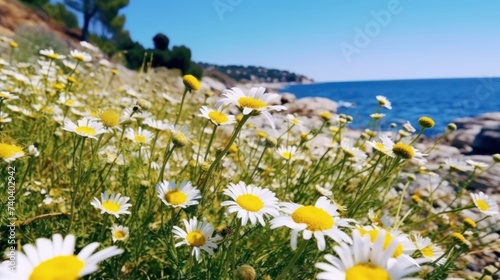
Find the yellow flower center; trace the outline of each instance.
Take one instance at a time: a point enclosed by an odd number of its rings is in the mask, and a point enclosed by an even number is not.
[[[46,56],[52,59],[57,59],[59,58],[59,54],[55,53],[49,53],[51,54],[47,54]]]
[[[224,123],[228,121],[228,118],[226,114],[216,111],[212,111],[208,113],[209,118],[214,122],[218,124],[220,124]]]
[[[68,76],[67,79],[68,82],[72,83],[76,83],[77,81],[74,77]]]
[[[0,143],[0,158],[5,160],[15,156],[22,156],[25,154],[21,148],[17,146],[13,145],[6,144]]]
[[[181,132],[175,132],[172,136],[172,142],[176,145],[181,147],[185,146],[188,142],[188,139],[186,135]]]
[[[76,280],[80,278],[79,275],[84,267],[84,262],[74,255],[70,255],[68,256],[58,256],[47,260],[42,262],[35,267],[29,277],[29,280]]]
[[[356,154],[352,151],[348,149],[342,149],[344,152],[346,157],[354,157],[355,155]]]
[[[358,264],[350,268],[346,271],[346,275],[345,279],[348,280],[391,280],[389,273],[384,269],[380,267],[374,265],[370,263],[364,263],[362,264]]]
[[[378,102],[380,106],[385,106],[387,104],[387,100],[384,99],[384,98],[380,98],[379,97]]]
[[[75,55],[73,57],[78,60],[83,61],[85,58],[83,55],[79,54]]]
[[[370,235],[370,239],[372,243],[375,242],[379,234],[379,230],[375,229],[367,230],[360,228],[359,230],[362,235],[368,234]],[[393,241],[393,237],[388,233],[387,232],[384,239],[384,243],[383,248],[385,251]],[[398,243],[392,257],[396,258],[403,254],[403,247],[401,243]]]
[[[413,158],[415,154],[414,149],[410,146],[406,144],[399,142],[394,145],[392,151],[393,149],[394,154],[404,159],[411,159]]]
[[[476,228],[477,226],[476,222],[473,220],[469,218],[465,218],[463,222],[467,225],[472,228]]]
[[[377,150],[384,151],[385,149],[385,147],[383,143],[377,142],[375,143],[375,147]]]
[[[122,230],[118,230],[114,232],[113,235],[115,238],[119,240],[124,238],[126,235],[126,233]]]
[[[76,103],[72,100],[67,100],[65,103],[66,106],[74,106],[75,104]]]
[[[183,82],[186,87],[191,90],[199,90],[201,87],[201,85],[198,79],[192,75],[185,75],[183,78]]]
[[[247,97],[240,97],[238,100],[239,106],[245,108],[258,109],[266,107],[266,103],[263,101],[255,98]]]
[[[201,232],[197,231],[192,231],[187,235],[186,239],[187,241],[191,246],[200,247],[204,245],[205,245],[206,241],[204,236]]]
[[[325,120],[330,120],[331,118],[331,113],[329,112],[322,112],[321,114],[320,112],[320,117]]]
[[[429,246],[428,246],[424,248],[419,251],[421,252],[423,256],[430,258],[432,258],[434,255],[433,249]]]
[[[95,130],[93,128],[86,126],[80,126],[75,129],[75,131],[76,133],[86,135],[95,135]]]
[[[281,153],[281,156],[287,160],[290,160],[292,157],[293,156],[291,152],[287,151],[285,151]]]
[[[464,244],[467,244],[468,242],[462,234],[457,232],[455,232],[451,234],[452,237],[458,241]]]
[[[141,143],[146,143],[147,140],[145,136],[141,135],[135,135],[134,138],[136,142]]]
[[[334,226],[334,221],[332,217],[324,210],[320,208],[313,206],[302,206],[294,211],[291,215],[291,218],[297,223],[303,223],[307,225],[307,229],[311,231],[320,231],[330,229]]]
[[[489,205],[483,200],[479,199],[477,201],[476,199],[476,204],[478,208],[482,211],[487,211],[489,209]]]
[[[7,99],[11,96],[6,92],[0,92],[0,98],[4,98]]]
[[[102,207],[106,210],[110,212],[114,212],[115,213],[119,211],[120,209],[120,205],[118,203],[111,201],[107,201],[102,203]]]
[[[166,193],[164,197],[167,202],[173,205],[179,205],[184,204],[187,200],[187,195],[183,192],[178,190],[174,190]]]
[[[119,123],[119,115],[115,112],[111,110],[107,110],[103,112],[102,112],[100,116],[100,119],[105,126],[110,127],[114,127],[118,125]]]
[[[425,128],[430,128],[434,127],[435,123],[433,119],[429,117],[421,117],[418,121],[419,125],[420,125]]]
[[[238,196],[236,200],[239,206],[248,211],[253,212],[257,212],[263,208],[264,204],[262,200],[257,196],[252,194],[245,194]]]
[[[54,109],[50,107],[45,107],[43,110],[44,112],[50,114],[54,114]]]
[[[292,118],[291,121],[293,124],[297,125],[301,122],[296,118]]]
[[[266,133],[262,131],[257,131],[257,135],[262,138],[266,138],[267,137],[267,133]]]

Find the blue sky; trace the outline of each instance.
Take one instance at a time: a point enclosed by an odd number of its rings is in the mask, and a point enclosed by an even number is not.
[[[125,28],[131,32],[132,38],[147,47],[152,47],[152,37],[160,31],[170,38],[170,45],[186,45],[192,50],[193,60],[221,64],[255,65],[289,70],[311,77],[318,81],[339,81],[454,77],[483,77],[500,76],[500,1],[430,0],[362,0],[358,1],[338,0],[297,1],[283,0],[187,0],[179,1],[157,0],[131,0],[129,5],[123,11],[127,18]]]

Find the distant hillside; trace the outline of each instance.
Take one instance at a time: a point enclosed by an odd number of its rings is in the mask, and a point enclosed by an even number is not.
[[[283,70],[274,69],[270,69],[262,67],[254,66],[229,65],[225,66],[205,63],[196,63],[205,69],[205,72],[216,71],[220,72],[239,82],[296,82],[301,83],[312,82],[313,80],[305,76],[291,72]]]

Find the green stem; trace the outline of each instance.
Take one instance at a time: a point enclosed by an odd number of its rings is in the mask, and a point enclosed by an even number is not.
[[[253,171],[248,180],[249,183],[251,183],[254,176],[263,157],[268,147],[266,146],[265,146],[259,158]]]
[[[405,185],[402,191],[402,192],[399,204],[397,210],[397,212],[395,216],[394,228],[395,230],[398,229],[399,225],[399,217],[400,211],[402,207],[402,205],[406,191],[410,183],[410,181],[408,181]]]
[[[157,183],[161,182],[163,179],[164,173],[168,160],[172,154],[176,146],[174,144],[172,147],[167,153],[164,157],[164,160],[161,167],[160,174],[157,180]]]
[[[204,160],[206,160],[208,156],[211,146],[215,137],[216,132],[218,127],[217,125],[214,125],[214,128],[210,139],[208,144],[204,158]],[[203,131],[202,132],[203,134]]]
[[[251,115],[244,115],[242,119],[238,124],[238,125],[235,129],[233,134],[230,140],[227,144],[224,150],[220,153],[219,154],[211,165],[207,172],[205,176],[206,180],[205,180],[200,188],[203,191],[211,175],[215,168],[221,160],[227,153],[233,143],[237,137],[243,126],[250,116]],[[200,179],[201,181],[201,176]],[[199,181],[198,184],[199,186]]]
[[[179,109],[174,126],[177,125],[178,122],[182,113],[182,110],[185,99],[185,97],[188,91],[189,91],[187,87],[186,87],[183,94],[180,105]]]
[[[304,240],[297,251],[288,264],[278,277],[274,280],[282,280],[288,274],[295,263],[298,259],[304,252],[307,246],[308,240]]]
[[[233,274],[233,278],[236,279],[237,275],[236,277],[236,251],[237,243],[239,236],[240,229],[241,225],[241,221],[237,220],[236,223],[237,223],[236,228],[234,234],[233,241],[231,245],[231,270]]]

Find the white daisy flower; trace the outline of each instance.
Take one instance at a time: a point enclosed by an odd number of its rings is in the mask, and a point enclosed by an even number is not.
[[[450,171],[454,171],[463,172],[468,171],[471,169],[469,165],[467,165],[467,163],[461,160],[453,158],[448,158],[444,160],[445,168],[449,170]]]
[[[99,48],[93,45],[88,42],[84,41],[81,41],[80,44],[83,48],[93,52],[95,52],[99,51]]]
[[[216,109],[212,109],[207,107],[208,106],[202,106],[200,109],[201,114],[196,115],[205,118],[209,120],[215,125],[219,126],[221,125],[232,124],[236,122],[235,117],[236,116],[226,114],[222,112],[220,106]]]
[[[100,122],[95,121],[85,118],[83,118],[77,122],[77,125],[70,120],[66,119],[64,122],[64,125],[62,129],[71,132],[73,132],[81,136],[90,138],[97,139],[97,135],[105,133],[109,133]]]
[[[56,53],[55,53],[53,49],[44,49],[39,51],[40,55],[42,55],[51,59],[57,60],[61,60],[66,58],[66,56]]]
[[[166,130],[170,128],[170,126],[167,122],[160,120],[155,120],[151,118],[148,118],[142,123],[148,126],[157,130],[162,130],[162,131]]]
[[[242,225],[245,226],[249,220],[252,225],[255,225],[257,221],[263,226],[265,227],[264,216],[270,216],[275,217],[279,215],[278,206],[278,199],[272,191],[253,185],[247,185],[243,182],[239,182],[238,184],[230,183],[228,187],[224,190],[223,194],[229,196],[234,200],[225,201],[221,203],[221,206],[228,206],[228,212],[231,213],[237,212],[237,217],[242,220]]]
[[[265,88],[261,87],[257,88],[252,88],[247,95],[243,91],[236,87],[234,87],[230,90],[225,90],[224,93],[225,98],[223,98],[218,102],[216,108],[224,104],[234,104],[241,110],[244,115],[248,115],[250,114],[255,115],[262,114],[267,118],[271,125],[274,130],[275,126],[274,120],[271,115],[268,111],[274,110],[279,111],[286,110],[286,107],[281,105],[268,105],[273,99],[279,98],[279,94],[265,93]]]
[[[11,92],[4,91],[0,91],[0,100],[12,100],[19,99],[19,97],[10,93]]]
[[[389,138],[387,135],[380,135],[379,137],[381,141],[382,142],[374,141],[367,141],[367,145],[368,144],[373,148],[389,156],[393,157],[395,156],[393,152],[392,153],[392,148],[394,144]]]
[[[11,119],[8,114],[4,112],[0,112],[0,123],[8,123],[12,121],[12,117]]]
[[[181,102],[180,100],[173,97],[166,93],[162,93],[162,98],[163,98],[167,101],[173,105],[179,104]]]
[[[92,59],[91,55],[85,52],[82,52],[78,50],[72,50],[71,52],[70,50],[70,55],[77,60],[85,62],[90,62]]]
[[[186,145],[190,142],[190,138],[191,136],[188,132],[188,128],[185,124],[181,127],[177,125],[169,125],[168,131],[169,130],[170,130],[172,134],[172,143],[176,146],[182,147]]]
[[[100,63],[98,64],[104,67],[110,67],[111,65],[111,64],[108,60],[104,59],[100,59],[98,63]]]
[[[302,126],[302,121],[300,120],[295,116],[291,114],[287,114],[286,117],[287,120],[294,125]]]
[[[83,106],[83,104],[76,100],[69,98],[66,97],[62,95],[61,96],[58,101],[58,103],[62,104],[68,107],[79,107]]]
[[[428,155],[427,154],[423,154],[417,149],[409,145],[402,142],[395,143],[390,139],[387,137],[383,138],[383,140],[381,136],[384,146],[390,149],[394,155],[406,160],[411,160],[416,162],[420,165],[423,165],[428,161],[423,157]]]
[[[77,64],[74,62],[66,60],[64,60],[63,63],[65,67],[72,71],[75,71],[76,67],[77,69]],[[52,69],[56,70],[53,68],[52,68],[51,69],[52,72]]]
[[[406,122],[403,126],[404,129],[408,132],[412,133],[416,132],[416,130],[411,124],[409,121],[406,121]]]
[[[373,119],[378,120],[386,116],[386,114],[380,113],[374,113],[369,116]]]
[[[121,225],[114,225],[111,227],[111,231],[112,237],[113,242],[120,241],[126,241],[129,237],[129,228]]]
[[[113,246],[104,249],[94,254],[92,254],[99,246],[98,242],[91,243],[83,248],[78,255],[74,255],[75,245],[75,236],[70,234],[64,238],[59,234],[54,234],[52,240],[45,238],[38,238],[36,241],[36,246],[29,244],[23,246],[23,252],[18,251],[16,258],[17,263],[15,272],[11,270],[11,265],[9,260],[3,262],[0,266],[0,279],[13,279],[17,280],[40,279],[79,279],[84,276],[93,273],[98,270],[98,263],[112,257],[123,253],[123,250]]]
[[[18,158],[22,157],[26,154],[25,153],[22,148],[15,145],[6,144],[4,143],[0,143],[0,159],[1,159],[8,163],[13,162]]]
[[[377,95],[376,98],[379,104],[379,106],[384,107],[390,110],[392,109],[391,103],[385,96]]]
[[[482,170],[488,167],[488,165],[482,162],[480,162],[472,160],[468,159],[470,160],[465,160],[465,162],[472,166],[475,170],[476,169]]]
[[[115,215],[118,219],[120,214],[124,215],[125,214],[132,214],[127,209],[133,205],[128,202],[130,198],[125,196],[122,197],[121,194],[113,194],[109,195],[106,190],[104,193],[101,193],[101,202],[96,197],[90,204],[96,208],[101,210],[101,214],[106,213],[113,215]]]
[[[271,229],[286,226],[292,229],[291,238],[291,246],[294,251],[297,247],[297,239],[298,233],[302,231],[304,239],[309,240],[314,234],[318,247],[321,252],[326,248],[325,235],[333,239],[338,243],[347,242],[352,242],[351,238],[337,227],[350,227],[349,223],[355,221],[351,219],[345,219],[339,218],[336,205],[332,203],[327,197],[321,196],[314,205],[305,206],[293,203],[281,203],[281,211],[286,214],[277,217],[270,221],[271,225]]]
[[[386,240],[384,244],[384,249],[387,249],[388,244],[394,240],[398,241],[397,242],[397,246],[393,252],[392,258],[397,258],[404,255],[404,256],[409,258],[409,256],[413,254],[417,248],[416,247],[413,242],[409,239],[407,235],[397,230],[392,230],[390,231],[386,231]],[[381,233],[382,229],[376,226],[363,226],[361,227],[357,227],[357,229],[362,235],[366,235],[370,236],[372,242],[375,243],[377,236]]]
[[[125,137],[135,143],[143,145],[145,144],[149,144],[153,138],[154,134],[153,133],[149,131],[144,129],[144,131],[140,126],[137,131],[131,128],[127,128],[125,132]]]
[[[470,193],[472,194],[470,194],[473,201],[477,208],[482,212],[488,215],[498,215],[499,213],[498,206],[496,202],[492,199],[482,192],[479,192],[479,194]]]
[[[364,161],[367,157],[367,156],[363,151],[356,147],[354,147],[354,143],[351,138],[343,138],[341,141],[341,148],[343,151],[346,157],[354,161],[355,162],[360,162]]]
[[[37,148],[33,145],[29,145],[31,146],[28,146],[28,155],[32,156],[33,157],[39,157],[40,153]]]
[[[195,256],[196,260],[200,260],[200,253],[202,249],[211,255],[214,255],[213,249],[217,248],[216,242],[223,238],[218,235],[211,237],[214,232],[214,227],[209,224],[205,222],[198,222],[195,216],[188,221],[184,219],[183,222],[185,226],[186,231],[176,226],[173,227],[173,232],[176,239],[183,239],[174,246],[178,247],[182,245],[187,245],[193,247],[192,254]]]
[[[283,158],[288,161],[293,161],[298,159],[297,155],[298,155],[297,147],[295,146],[282,146],[277,149],[278,154]]]
[[[431,239],[427,237],[423,238],[420,234],[414,234],[413,237],[414,243],[418,250],[419,250],[423,257],[433,262],[439,259],[439,261],[435,264],[442,265],[446,262],[446,258],[442,257],[444,253],[442,249],[438,246],[432,243]]]
[[[192,186],[192,183],[184,181],[181,184],[179,189],[174,181],[168,181],[164,180],[164,181],[157,184],[156,188],[159,198],[168,206],[185,208],[194,205],[196,205],[200,202],[198,201],[201,197],[201,194],[199,190]]]
[[[395,241],[389,242],[385,247],[386,239],[386,232],[382,230],[379,232],[373,245],[371,243],[369,236],[363,236],[356,230],[352,233],[353,242],[350,246],[344,243],[334,247],[337,257],[330,254],[325,255],[326,263],[321,262],[314,265],[322,271],[315,277],[322,280],[338,279],[340,280],[344,279],[348,280],[355,279],[368,279],[379,280],[386,279],[397,280],[401,279],[405,276],[418,272],[421,268],[413,262],[405,258],[390,259],[397,245]]]

